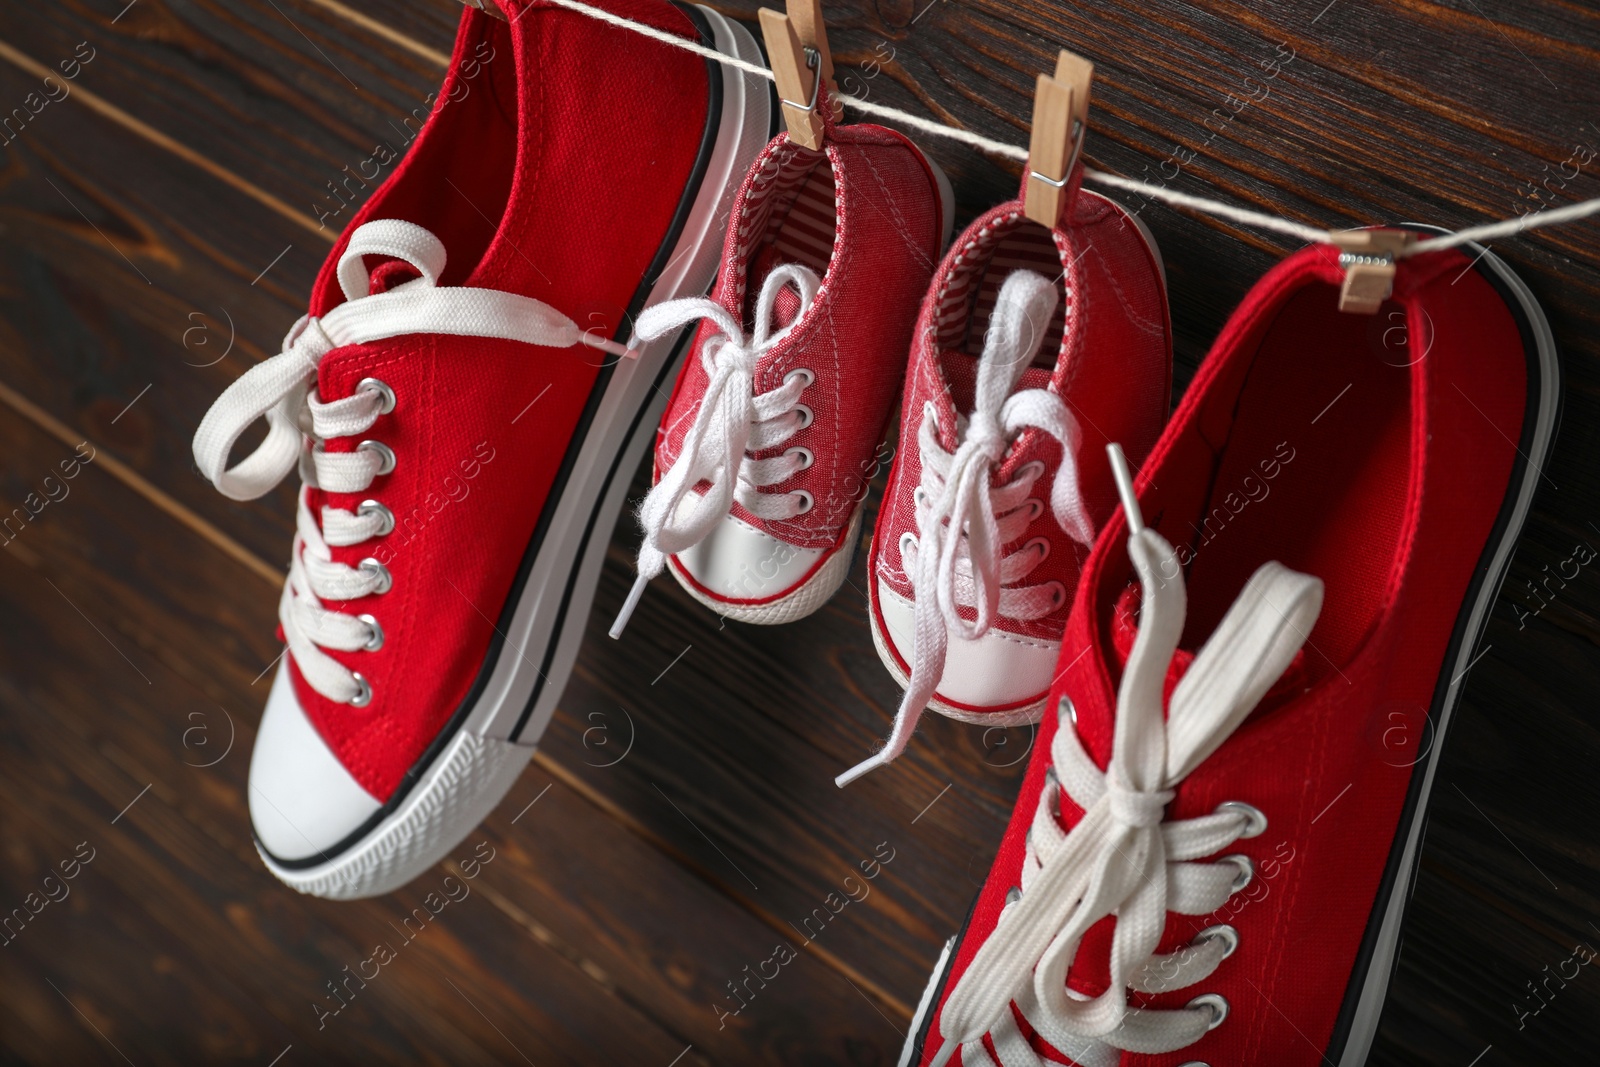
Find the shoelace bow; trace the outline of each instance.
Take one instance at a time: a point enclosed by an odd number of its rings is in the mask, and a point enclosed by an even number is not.
[[[781,445],[802,428],[805,420],[796,409],[800,394],[810,383],[809,373],[791,372],[778,388],[755,395],[754,378],[761,358],[799,323],[813,302],[822,283],[814,272],[800,264],[783,264],[768,273],[758,297],[752,335],[747,339],[737,318],[712,299],[688,298],[664,302],[640,314],[635,333],[646,342],[703,319],[712,321],[720,332],[709,336],[700,348],[700,360],[710,381],[677,458],[647,495],[637,514],[645,536],[638,555],[636,580],[609,633],[619,638],[650,580],[662,573],[667,556],[687,550],[702,541],[729,512],[735,500],[758,519],[788,520],[808,508],[796,494],[764,493],[758,489],[788,479],[805,465],[798,452],[758,461],[745,454]],[[787,285],[799,295],[799,308],[787,325],[773,333],[775,301]],[[711,484],[703,495],[693,493],[702,480]]]
[[[1155,953],[1169,912],[1205,916],[1223,906],[1249,868],[1229,861],[1194,862],[1264,828],[1258,813],[1242,804],[1223,804],[1213,815],[1163,822],[1176,786],[1224,743],[1288,667],[1316,621],[1322,603],[1322,582],[1271,561],[1259,568],[1178,683],[1163,717],[1162,688],[1184,626],[1187,595],[1172,545],[1143,525],[1124,466],[1118,480],[1130,529],[1128,551],[1144,591],[1139,630],[1120,683],[1111,760],[1102,773],[1085,751],[1065,713],[1050,750],[1054,771],[1046,777],[1029,835],[1021,885],[945,1003],[939,1023],[944,1045],[933,1067],[947,1063],[958,1048],[967,1067],[993,1063],[981,1039],[988,1033],[1004,1067],[1037,1067],[1043,1062],[1020,1033],[1011,1009],[1012,1002],[1043,1039],[1085,1067],[1117,1063],[1117,1049],[1150,1054],[1189,1046],[1220,1021],[1223,1009],[1201,997],[1182,1010],[1129,1009],[1127,990],[1157,993],[1188,987],[1212,974],[1236,942],[1212,935],[1170,954]],[[1105,916],[1116,916],[1107,991],[1089,999],[1066,989],[1068,971],[1084,933]],[[1070,831],[1062,831],[1056,817],[1061,787],[1085,813]]]
[[[321,651],[375,649],[384,639],[376,621],[324,608],[323,600],[353,600],[388,589],[389,573],[374,559],[354,568],[333,561],[330,548],[354,545],[389,532],[393,515],[380,508],[343,509],[323,506],[319,520],[311,514],[308,493],[315,487],[331,493],[361,493],[393,460],[393,453],[380,447],[329,454],[322,442],[364,433],[395,401],[388,387],[369,378],[349,397],[323,404],[312,387],[322,358],[335,348],[416,333],[510,339],[560,349],[581,343],[617,355],[629,355],[628,348],[581,331],[574,322],[542,301],[492,289],[437,286],[447,260],[443,244],[426,228],[399,220],[376,220],[354,230],[336,271],[345,301],[321,317],[303,316],[288,332],[281,352],[244,373],[223,392],[203,419],[192,443],[198,469],[226,496],[244,502],[268,493],[298,464],[302,481],[290,570],[280,603],[280,616],[289,649],[308,685],[331,700],[361,705],[371,700],[371,689],[362,677]],[[370,293],[370,276],[362,258],[368,255],[388,256],[409,263],[421,276],[377,294]],[[227,467],[230,451],[248,427],[264,416],[270,429],[262,443],[234,467]]]
[[[1063,455],[1051,488],[1050,509],[1063,530],[1085,546],[1093,542],[1094,531],[1081,497],[1075,460],[1081,431],[1060,397],[1046,389],[1013,390],[1042,343],[1059,300],[1054,284],[1037,273],[1019,270],[1008,275],[998,294],[978,366],[973,413],[958,428],[958,446],[952,455],[940,446],[934,407],[927,405],[918,435],[921,475],[915,513],[921,543],[908,536],[902,543],[902,562],[911,580],[915,601],[911,673],[885,748],[836,778],[840,788],[902,754],[926,705],[933,698],[944,669],[950,631],[965,640],[977,640],[989,631],[998,613],[1013,619],[1037,619],[1060,607],[1059,586],[1013,587],[1042,561],[1043,553],[1030,544],[1001,557],[1000,548],[1019,537],[1036,515],[1023,506],[1042,468],[1030,464],[1005,486],[993,487],[992,475],[1019,434],[1032,427],[1057,440]],[[960,606],[974,607],[976,616],[970,623],[960,615]]]

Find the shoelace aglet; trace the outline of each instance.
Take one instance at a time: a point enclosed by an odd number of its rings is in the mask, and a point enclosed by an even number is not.
[[[643,574],[639,574],[608,632],[611,639],[619,639],[641,598],[644,591],[650,580],[650,576]]]
[[[914,692],[908,689],[896,714],[891,731],[882,748],[865,760],[835,778],[836,786],[842,788],[878,767],[886,766],[903,754],[927,705],[933,694],[933,687],[928,687],[926,692]]]
[[[638,349],[634,347],[632,343],[624,344],[585,332],[579,338],[581,344],[624,358],[637,359],[640,353]]]
[[[843,788],[871,771],[888,764],[889,759],[885,758],[885,753],[880,751],[836,777],[835,781],[836,787]]]
[[[1143,531],[1144,525],[1138,501],[1134,491],[1133,480],[1123,451],[1118,443],[1112,442],[1106,448],[1122,507],[1126,515],[1130,536],[1136,536]]]
[[[940,1051],[927,1067],[945,1067],[950,1061],[960,1046],[957,1042],[946,1040]]]

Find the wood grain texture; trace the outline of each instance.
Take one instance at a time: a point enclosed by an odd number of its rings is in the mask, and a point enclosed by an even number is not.
[[[227,633],[248,635],[255,647],[238,648],[183,605],[205,589],[261,583],[224,555],[202,547],[92,462],[4,554],[3,611],[37,623],[0,648],[0,697],[12,735],[4,750],[7,802],[75,844],[77,832],[94,833],[147,783],[153,788],[122,824],[141,833],[131,852],[143,876],[116,882],[118,895],[101,895],[102,921],[162,908],[163,926],[144,947],[119,941],[115,958],[160,950],[187,966],[253,975],[245,1003],[260,1001],[292,1041],[336,1058],[492,1060],[504,1053],[472,1049],[494,1035],[471,1010],[446,1019],[456,1033],[416,1025],[429,998],[529,1003],[522,1037],[491,1013],[512,1040],[559,1062],[583,1062],[583,1049],[608,1049],[612,1027],[643,1045],[615,1044],[603,1055],[633,1062],[670,1059],[688,1045],[730,1062],[782,1062],[800,1043],[845,1051],[882,1042],[883,1018],[846,983],[796,977],[758,1029],[744,1019],[723,1027],[714,1009],[728,982],[771,956],[779,936],[548,774],[530,773],[498,814],[455,853],[470,858],[480,840],[496,855],[475,881],[448,863],[396,895],[348,907],[287,893],[260,865],[248,840],[244,789],[255,711],[264,690],[256,665],[273,657],[270,604],[247,597],[248,618],[219,618]],[[372,954],[368,939],[401,919],[452,872],[474,892],[440,917],[451,960],[417,952],[445,937],[419,937],[384,976],[409,974],[404,997],[365,997],[325,1031],[313,1006],[326,978]],[[0,489],[13,498],[27,481],[12,472],[50,469],[68,449],[26,421],[0,421],[0,443],[12,462]],[[136,987],[125,987],[121,1001],[99,992],[130,1038],[159,1049],[186,1017],[163,1012]],[[19,836],[2,887],[19,900],[54,862]],[[97,536],[118,514],[152,536],[97,546]],[[228,937],[189,916],[197,912],[251,927]],[[139,587],[151,571],[166,575],[166,594],[146,596]],[[389,1035],[387,1048],[345,1038],[357,1031]],[[28,928],[15,948],[54,944]],[[107,958],[91,952],[77,962],[100,967]],[[825,965],[803,960],[799,975]],[[94,793],[104,813],[79,796]]]
[[[268,1058],[289,1042],[326,1050],[328,1059],[496,1062],[508,1055],[506,1040],[568,1062],[595,1048],[620,1059],[667,1060],[684,1045],[522,931],[484,897],[469,895],[412,930],[402,921],[430,892],[450,892],[438,870],[389,898],[343,907],[283,892],[261,867],[245,834],[243,784],[252,731],[249,663],[260,661],[228,638],[263,628],[265,612],[242,621],[222,616],[227,636],[198,614],[200,591],[243,577],[236,563],[198,548],[157,516],[144,518],[150,539],[105,539],[98,534],[149,506],[91,463],[70,483],[73,489],[5,552],[4,611],[30,623],[8,633],[4,648],[6,838],[15,851],[2,877],[8,899],[20,901],[81,840],[102,853],[78,883],[81,913],[70,918],[43,910],[6,948],[33,962],[32,986],[52,979],[67,999],[97,1004],[107,1041],[145,1062],[181,1063],[224,1058],[206,1047],[230,1017],[204,1010],[213,1001],[247,1023],[248,1048],[225,1058]],[[61,445],[25,422],[0,421],[0,438],[8,458],[5,492],[15,494],[17,472],[49,469],[63,452]],[[381,940],[399,955],[330,1020],[315,1010],[347,965],[357,967]],[[179,996],[167,998],[139,977],[162,954]],[[521,945],[519,959],[498,959],[467,947],[477,943]],[[140,591],[155,570],[169,577],[155,595]],[[45,1018],[77,1025],[60,1005]],[[491,861],[477,876],[487,885],[497,873]],[[255,647],[270,659],[270,632]],[[234,749],[220,755],[235,726]]]
[[[175,181],[172,156],[68,98],[45,112],[5,150],[0,221],[6,236],[0,254],[0,359],[4,381],[105,447],[191,507],[212,506],[216,493],[194,472],[188,439],[212,399],[243,370],[274,352],[285,329],[303,312],[304,296],[326,251],[238,192],[179,163],[185,181]],[[293,486],[283,486],[260,502],[210,512],[229,535],[273,563],[283,560],[292,530]],[[0,91],[18,100],[37,83],[11,65],[0,65]],[[196,193],[205,196],[204,209],[195,211]]]
[[[354,175],[353,193],[374,177],[360,170],[379,138],[403,138],[403,118],[419,107],[426,116],[426,97],[438,86],[439,66],[379,37],[351,32],[347,21],[320,5],[299,0],[252,0],[246,3],[139,2],[113,23],[118,11],[80,0],[70,0],[8,27],[7,43],[48,66],[73,55],[78,41],[87,41],[97,54],[83,69],[76,84],[126,111],[229,172],[279,197],[316,221],[315,204],[337,205],[327,186]],[[332,220],[331,240],[343,218]]]
[[[484,1007],[482,1018],[429,972],[351,1009],[348,1047],[311,1036],[281,989],[351,961],[363,908],[400,910],[407,894],[351,909],[289,898],[258,868],[244,833],[243,765],[142,799],[160,814],[114,856],[139,873],[84,883],[85,934],[0,964],[8,1055],[38,1063],[111,1055],[82,1017],[37,978],[42,971],[136,1060],[266,1059],[291,1041],[325,1059],[517,1061],[488,1018],[540,1062],[666,1062],[687,1044],[718,1062],[889,1062],[931,960],[966,910],[1008,814],[1027,731],[990,735],[944,721],[929,724],[900,763],[841,794],[829,780],[881,738],[899,694],[869,646],[857,587],[807,621],[778,631],[719,624],[665,581],[655,584],[621,645],[602,634],[626,586],[636,535],[621,524],[578,668],[539,761],[483,831],[501,856],[427,962]],[[186,440],[212,395],[275,342],[298,312],[317,261],[326,187],[434,89],[458,12],[443,0],[213,4],[143,0],[124,15],[76,0],[41,8],[5,7],[0,92],[16,100],[84,39],[99,50],[78,80],[80,100],[50,105],[0,157],[0,380],[177,499],[196,519],[186,526],[104,477],[105,507],[44,513],[34,569],[11,561],[0,582],[19,639],[2,649],[9,812],[44,794],[54,815],[19,815],[3,887],[20,891],[47,854],[52,824],[85,825],[148,768],[183,783],[181,714],[207,700],[230,708],[247,745],[258,699],[248,682],[272,656],[272,588],[196,535],[210,526],[276,564],[287,545],[290,491],[245,509],[218,498],[190,472]],[[1033,80],[1065,45],[1098,68],[1087,156],[1094,166],[1322,224],[1412,220],[1458,226],[1600,194],[1594,163],[1574,162],[1599,145],[1596,13],[1561,3],[1364,6],[1350,2],[1049,5],[890,0],[828,5],[830,45],[843,89],[1025,144]],[[1586,701],[1600,680],[1600,581],[1586,569],[1562,588],[1537,584],[1596,529],[1600,258],[1594,222],[1497,245],[1546,306],[1567,371],[1565,424],[1445,756],[1421,873],[1375,1062],[1529,1062],[1583,1062],[1593,1057],[1585,1023],[1600,1014],[1600,981],[1573,980],[1535,1016],[1528,989],[1595,931],[1594,731]],[[1235,302],[1288,246],[1278,239],[1150,204],[1137,207],[1166,252],[1182,383]],[[897,856],[868,897],[831,920],[782,979],[721,1030],[710,997],[814,910],[880,841]],[[1016,193],[1019,168],[921,137],[954,181],[964,218]],[[234,892],[254,941],[155,914],[174,849],[182,855],[182,900],[201,909]],[[112,679],[132,672],[36,578],[49,575],[145,669],[171,673],[161,700]],[[17,498],[60,444],[35,427],[4,437],[4,492]],[[213,369],[184,344],[184,330],[224,309],[239,320],[237,350]],[[79,750],[26,715],[28,701],[76,724]],[[182,1022],[194,1031],[167,1051],[152,1035]],[[256,286],[250,279],[287,245],[293,248]],[[715,5],[751,22],[757,3]],[[220,865],[196,871],[184,848]]]

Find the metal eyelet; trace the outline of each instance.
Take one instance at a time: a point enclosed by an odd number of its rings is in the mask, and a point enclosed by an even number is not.
[[[1205,1006],[1211,1010],[1213,1018],[1207,1027],[1208,1031],[1216,1029],[1228,1016],[1230,1009],[1228,1001],[1221,994],[1208,993],[1194,998],[1185,1005],[1186,1010]]]
[[[814,506],[814,498],[811,493],[805,490],[795,490],[789,495],[801,498],[801,506],[795,515],[801,515],[810,511]]]
[[[381,595],[391,591],[393,583],[392,574],[384,564],[377,559],[369,557],[361,561],[357,569],[366,574],[375,576],[375,582],[372,591],[372,595]]]
[[[801,420],[799,424],[796,428],[796,432],[807,428],[814,422],[814,412],[810,407],[804,404],[796,404],[793,409],[801,415]]]
[[[1230,894],[1236,894],[1248,886],[1253,880],[1255,872],[1253,861],[1249,857],[1242,854],[1231,854],[1221,858],[1218,862],[1231,863],[1237,867],[1240,873],[1234,880],[1230,888]]]
[[[1047,767],[1045,774],[1045,787],[1050,811],[1053,817],[1060,818],[1060,809],[1061,795],[1059,779],[1053,765]]]
[[[358,672],[352,672],[352,677],[358,688],[357,693],[347,702],[353,707],[364,707],[370,704],[373,697],[373,689],[369,682]]]
[[[1045,466],[1041,461],[1033,460],[1022,465],[1015,473],[1010,481],[1012,485],[1019,484],[1025,481],[1034,481],[1043,476],[1046,470]]]
[[[381,523],[380,528],[374,536],[381,537],[393,532],[395,525],[395,519],[393,513],[381,503],[372,499],[364,500],[357,508],[356,513],[359,518],[374,514],[380,516]]]
[[[804,383],[801,388],[803,390],[813,384],[816,376],[810,369],[802,368],[797,368],[787,373],[783,380],[783,385],[788,385],[794,379],[799,377],[804,379]]]
[[[1194,1060],[1192,1061],[1188,1061],[1183,1064],[1179,1065],[1179,1067],[1211,1067],[1211,1065],[1203,1061]]]
[[[1045,512],[1045,506],[1043,502],[1036,498],[1028,498],[1024,503],[1024,507],[1028,508],[1029,512],[1027,521],[1030,523],[1037,520]]]
[[[393,472],[397,463],[395,453],[388,446],[379,441],[368,439],[360,442],[357,447],[357,452],[367,452],[379,456],[379,467],[375,475],[386,475]]]
[[[913,489],[913,499],[915,504],[921,507],[928,507],[927,494],[923,486],[919,485]]]
[[[369,628],[369,638],[363,646],[365,651],[377,651],[383,647],[385,637],[383,629],[377,619],[372,614],[361,614],[356,617]]]
[[[1242,814],[1248,819],[1245,831],[1239,836],[1243,839],[1252,838],[1260,835],[1267,829],[1268,821],[1264,813],[1252,805],[1237,801],[1229,801],[1219,804],[1214,813],[1219,814],[1230,811]]]
[[[1058,610],[1066,603],[1067,595],[1064,585],[1058,581],[1053,581],[1048,584],[1052,591],[1052,600],[1053,606],[1052,611]]]
[[[917,537],[909,531],[903,534],[899,542],[899,548],[901,556],[904,557],[909,554],[907,548],[908,542],[914,549],[918,544]]]
[[[379,397],[379,414],[389,414],[395,409],[397,401],[395,392],[388,384],[377,378],[368,377],[360,380],[356,388],[357,393],[370,390],[377,393]]]
[[[1058,702],[1057,710],[1059,719],[1069,723],[1072,727],[1076,727],[1078,720],[1075,704],[1067,694],[1063,693]]]
[[[1009,906],[1022,898],[1022,891],[1020,887],[1014,886],[1008,890],[1006,897],[1006,905]]]
[[[1050,541],[1044,537],[1035,537],[1027,542],[1023,547],[1023,552],[1037,548],[1039,552],[1039,562],[1041,563],[1048,558],[1051,552],[1052,548]]]
[[[796,446],[786,450],[784,454],[786,457],[792,454],[798,454],[801,458],[801,463],[796,469],[795,473],[809,469],[815,462],[814,455],[809,449],[802,446]]]
[[[1218,924],[1203,929],[1195,937],[1193,943],[1195,945],[1212,940],[1221,940],[1224,944],[1223,959],[1229,958],[1237,949],[1241,938],[1237,929],[1227,924]]]

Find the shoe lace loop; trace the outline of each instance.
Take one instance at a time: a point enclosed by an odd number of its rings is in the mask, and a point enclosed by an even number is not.
[[[920,538],[903,542],[901,555],[915,595],[911,675],[885,748],[835,779],[841,787],[902,753],[943,674],[950,631],[970,642],[986,634],[999,614],[1018,619],[1037,619],[1060,607],[1060,587],[1050,584],[1005,588],[1027,576],[1044,557],[1032,542],[1002,556],[1001,547],[1019,537],[1036,516],[1023,505],[1043,466],[1029,464],[1004,486],[993,486],[993,473],[1021,432],[1034,428],[1060,444],[1063,454],[1051,486],[1050,507],[1061,528],[1081,544],[1093,544],[1094,531],[1081,496],[1075,459],[1081,436],[1078,424],[1059,396],[1045,388],[1012,392],[1043,340],[1059,300],[1054,284],[1037,273],[1019,270],[1007,276],[997,297],[978,367],[973,411],[957,424],[958,445],[952,454],[941,446],[933,405],[926,406],[918,434],[921,473],[915,516]],[[960,615],[961,606],[973,607],[976,617],[969,622]]]
[[[1072,723],[1063,719],[1051,745],[1052,770],[1039,797],[1024,858],[1021,893],[1010,902],[945,1003],[939,1023],[944,1042],[936,1067],[961,1050],[964,1065],[991,1063],[982,1038],[989,1034],[1006,1067],[1041,1063],[1016,1028],[1012,1002],[1041,1037],[1079,1063],[1115,1062],[1115,1050],[1162,1054],[1192,1044],[1219,1020],[1201,997],[1183,1009],[1129,1009],[1127,990],[1157,993],[1188,987],[1211,974],[1232,948],[1224,938],[1204,938],[1174,953],[1156,954],[1168,912],[1207,916],[1239,889],[1240,867],[1230,861],[1195,862],[1260,829],[1239,805],[1222,805],[1214,814],[1181,820],[1162,819],[1176,787],[1228,738],[1289,666],[1316,620],[1322,601],[1322,582],[1271,561],[1258,569],[1177,685],[1163,714],[1163,686],[1184,625],[1187,596],[1173,546],[1142,523],[1127,480],[1122,501],[1129,520],[1128,550],[1143,589],[1140,626],[1119,687],[1112,756],[1103,773],[1084,750]],[[1066,988],[1067,973],[1085,933],[1105,916],[1116,916],[1106,992],[1089,998]],[[1084,811],[1070,831],[1062,830],[1056,816],[1060,788]]]
[[[636,580],[609,633],[619,638],[650,580],[662,573],[667,556],[687,550],[705,538],[736,502],[758,518],[769,520],[791,519],[809,507],[801,494],[760,492],[761,488],[784,481],[802,469],[806,461],[796,453],[759,461],[746,454],[782,445],[808,423],[797,407],[800,395],[810,383],[809,377],[791,373],[778,388],[756,394],[753,381],[761,359],[799,323],[817,296],[821,283],[816,273],[801,264],[783,264],[767,275],[757,299],[753,333],[747,338],[737,318],[712,299],[692,298],[667,301],[640,314],[635,336],[648,341],[706,319],[718,329],[700,345],[700,359],[709,383],[676,459],[646,496],[637,514],[645,536],[638,555]],[[788,325],[774,331],[776,300],[786,286],[797,292],[800,306]],[[711,484],[703,495],[693,492],[703,480]]]
[[[364,448],[330,454],[323,447],[328,440],[358,436],[374,424],[388,399],[377,385],[360,387],[349,397],[323,403],[313,388],[321,360],[336,348],[417,333],[510,339],[557,349],[583,344],[620,356],[630,353],[624,346],[583,331],[557,309],[532,298],[492,289],[438,286],[447,259],[443,243],[423,226],[393,219],[369,221],[353,231],[335,271],[346,300],[321,317],[303,316],[287,333],[280,352],[240,375],[214,402],[196,432],[192,448],[198,468],[224,495],[241,502],[260,498],[297,467],[303,483],[297,506],[296,535],[288,578],[280,602],[280,616],[289,649],[307,683],[323,696],[345,703],[366,703],[372,692],[363,679],[321,650],[353,651],[375,647],[382,635],[371,622],[325,607],[324,600],[352,600],[380,591],[388,576],[377,568],[350,567],[332,560],[331,548],[359,544],[392,529],[393,516],[382,508],[321,508],[320,521],[309,511],[309,489],[353,494],[367,489],[389,461],[386,449]],[[364,256],[387,256],[408,263],[420,276],[373,294]],[[229,455],[245,430],[264,417],[269,431],[259,446],[230,468]]]

